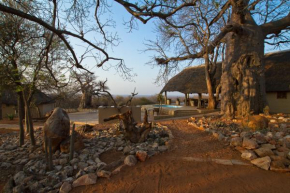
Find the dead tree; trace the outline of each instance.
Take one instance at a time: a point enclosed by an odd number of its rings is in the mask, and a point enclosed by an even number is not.
[[[152,124],[148,122],[148,119],[147,110],[145,110],[144,121],[142,125],[141,126],[137,126],[137,124],[134,119],[132,115],[132,111],[130,110],[126,112],[121,114],[117,114],[109,117],[109,118],[104,119],[105,122],[117,119],[123,122],[123,124],[125,128],[125,138],[129,140],[133,143],[140,143],[145,141],[152,127]]]

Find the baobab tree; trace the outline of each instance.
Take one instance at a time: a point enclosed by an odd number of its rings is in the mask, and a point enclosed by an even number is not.
[[[198,21],[202,19],[203,15],[197,17],[193,17],[197,10],[201,4],[207,4],[210,8],[215,6],[218,11],[208,22],[208,26],[212,28],[217,28],[218,33],[211,34],[210,39],[202,49],[198,50],[190,50],[175,56],[164,57],[163,55],[156,56],[158,63],[167,65],[175,61],[179,61],[190,60],[203,57],[207,53],[212,53],[221,42],[225,42],[226,46],[225,55],[225,60],[223,61],[221,83],[222,87],[221,92],[221,111],[227,117],[233,117],[235,114],[243,116],[247,116],[251,111],[255,113],[261,112],[267,103],[265,95],[264,58],[264,44],[269,43],[275,45],[279,45],[289,42],[289,34],[290,16],[289,11],[290,1],[286,0],[277,0],[273,1],[267,0],[225,0],[205,1],[195,0],[189,1],[185,0],[151,1],[146,0],[137,2],[133,1],[116,0],[114,1],[120,4],[131,14],[133,19],[128,23],[132,24],[136,18],[145,24],[149,21],[155,18],[166,23],[168,25],[177,28],[189,28],[196,29]],[[218,25],[222,19],[225,19],[225,24],[221,26]],[[178,19],[185,11],[188,15],[184,15],[183,20]]]
[[[92,108],[92,100],[94,89],[96,89],[98,83],[96,81],[96,76],[90,73],[86,72],[78,73],[74,71],[73,71],[71,76],[72,80],[74,80],[77,82],[76,91],[81,91],[82,94],[81,99],[79,106],[80,109],[91,108]]]
[[[157,83],[167,83],[168,76],[173,75],[177,72],[182,64],[182,60],[173,60],[164,64],[164,58],[168,58],[168,53],[173,47],[175,55],[181,55],[194,53],[206,48],[214,35],[219,33],[219,28],[227,22],[225,16],[218,22],[214,26],[210,26],[209,23],[218,12],[215,5],[209,5],[207,1],[199,2],[199,5],[194,7],[194,11],[191,9],[186,9],[176,16],[176,21],[180,21],[185,23],[196,18],[201,18],[196,20],[195,27],[187,26],[181,28],[177,26],[169,24],[162,20],[156,23],[157,33],[157,41],[148,40],[146,44],[147,48],[146,51],[150,51],[157,52],[160,56],[152,57],[152,61],[148,62],[154,66],[157,64],[160,68],[159,74],[156,80]],[[224,48],[224,44],[222,43],[216,47],[214,52],[205,52],[202,58],[203,58],[205,69],[206,84],[208,92],[208,109],[212,109],[216,108],[216,99],[214,95],[214,89],[218,86],[214,78],[217,67],[217,59],[220,58],[223,53]],[[195,58],[192,58],[187,60],[187,66],[191,65]]]

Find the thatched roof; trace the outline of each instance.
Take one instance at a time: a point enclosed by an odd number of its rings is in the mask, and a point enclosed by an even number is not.
[[[45,104],[54,103],[54,99],[48,96],[44,93],[38,90],[37,89],[33,95],[33,97],[32,102],[36,105]],[[17,95],[16,93],[12,91],[4,90],[1,94],[1,99],[3,104],[10,105],[17,105]]]
[[[266,54],[265,57],[265,67],[266,89],[267,92],[282,91],[290,91],[290,50],[286,50],[288,51],[284,51]],[[205,78],[205,73],[204,64],[199,66],[191,67],[185,69],[175,76],[169,80],[169,82],[165,85],[161,91],[161,93],[166,91],[170,92],[177,91],[183,93],[207,93],[207,90]],[[217,71],[215,75],[215,87],[219,83],[221,76],[221,63],[217,63]]]

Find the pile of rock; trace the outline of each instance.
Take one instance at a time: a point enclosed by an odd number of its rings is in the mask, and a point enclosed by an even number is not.
[[[117,173],[126,165],[131,166],[135,165],[138,161],[144,161],[152,156],[168,150],[172,136],[171,131],[162,125],[155,124],[150,132],[146,141],[142,143],[134,143],[124,140],[124,135],[121,130],[117,127],[104,130],[93,130],[88,131],[82,136],[87,136],[83,139],[84,149],[74,153],[73,159],[69,161],[69,154],[57,150],[53,155],[53,171],[47,171],[44,151],[42,145],[32,149],[28,140],[22,147],[17,147],[18,137],[16,134],[4,134],[0,136],[3,143],[0,147],[0,167],[4,168],[17,167],[18,171],[7,184],[6,187],[14,192],[68,192],[74,187],[96,183],[97,179],[103,177],[108,178],[113,174]],[[110,164],[105,164],[100,158],[100,154],[110,150],[115,150],[123,153],[124,157]],[[43,144],[43,128],[38,128],[35,133],[37,144]]]
[[[245,120],[240,120],[236,119],[232,120],[223,120],[218,117],[198,118],[193,118],[188,119],[188,124],[191,125],[200,130],[209,132],[217,139],[233,147],[240,152],[242,158],[251,161],[251,163],[262,169],[275,171],[288,172],[290,171],[290,120],[289,115],[279,114],[268,116],[260,115]]]

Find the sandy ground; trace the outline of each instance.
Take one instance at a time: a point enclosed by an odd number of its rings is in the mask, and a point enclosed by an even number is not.
[[[188,126],[185,120],[175,120],[173,121],[163,121],[162,124],[166,125],[172,130],[174,137],[173,146],[173,150],[150,158],[147,162],[139,163],[133,167],[126,167],[118,174],[111,177],[111,179],[98,179],[95,185],[73,188],[72,193],[88,193],[92,192],[111,193],[119,193],[132,192],[141,193],[162,192],[166,193],[181,192],[218,192],[222,193],[227,192],[251,192],[264,193],[273,192],[277,193],[290,192],[290,173],[277,173],[260,169],[253,166],[239,166],[235,165],[231,166],[217,164],[213,162],[208,162],[182,161],[182,157],[216,158],[231,159],[240,159],[240,153],[223,144],[204,132],[194,129],[190,126]]]

